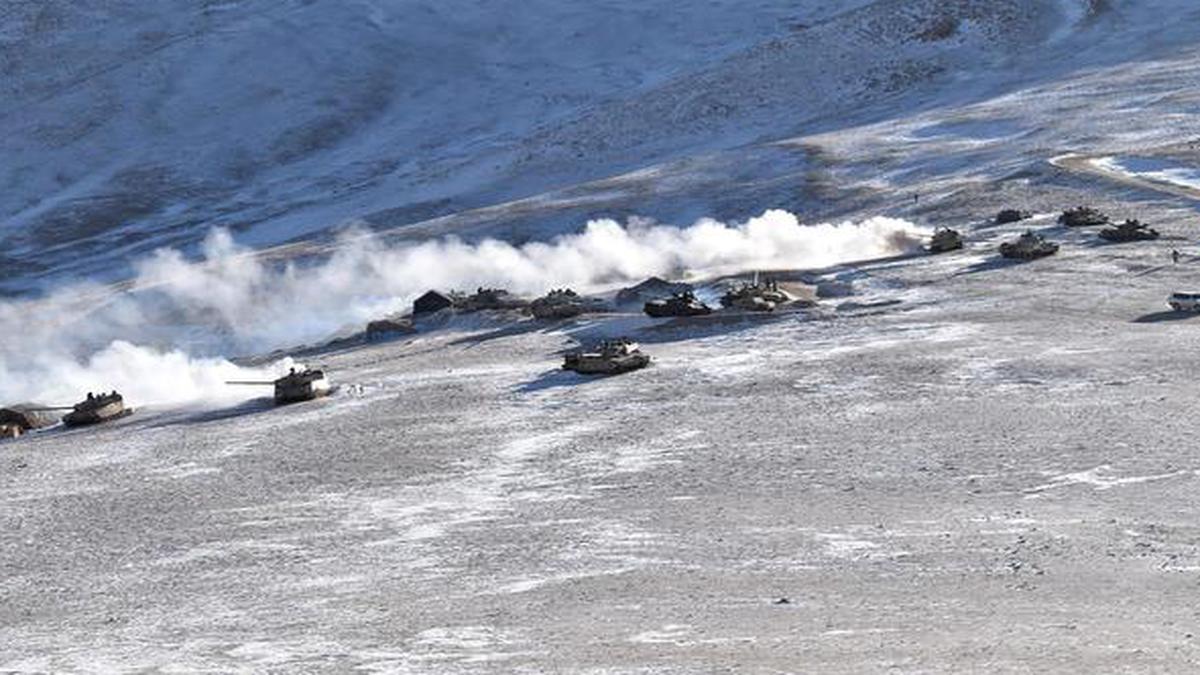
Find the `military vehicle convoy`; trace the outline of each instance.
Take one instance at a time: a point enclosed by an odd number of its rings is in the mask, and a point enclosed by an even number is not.
[[[261,386],[274,386],[274,401],[278,405],[308,401],[331,395],[332,387],[323,370],[306,368],[301,371],[291,368],[288,374],[273,381],[229,381],[225,384],[236,385]]]
[[[1032,213],[1024,210],[1010,209],[1002,209],[996,216],[994,220],[995,224],[1008,224],[1022,221],[1033,217]]]
[[[1108,225],[1110,222],[1110,218],[1099,210],[1086,206],[1080,206],[1074,208],[1065,210],[1058,218],[1059,223],[1068,227],[1078,227],[1099,226]]]
[[[1160,238],[1159,232],[1136,219],[1127,219],[1121,224],[1103,229],[1097,235],[1103,239],[1113,242],[1126,242],[1152,240]]]
[[[961,235],[958,231],[948,228],[938,228],[932,236],[928,251],[935,254],[947,252],[962,249],[964,245],[963,239]]]
[[[125,406],[123,398],[115,389],[112,393],[95,395],[89,392],[86,399],[74,405],[71,410],[61,419],[64,425],[70,427],[84,426],[102,423],[121,418],[132,414],[133,410]]]
[[[711,314],[713,310],[706,304],[696,298],[694,292],[687,290],[678,292],[667,298],[652,300],[645,303],[643,310],[648,315],[654,318],[699,316]]]
[[[999,248],[999,252],[1003,257],[1011,259],[1030,260],[1053,255],[1059,251],[1059,244],[1047,241],[1041,236],[1028,229],[1015,241],[1002,243]]]
[[[625,337],[603,341],[593,349],[571,352],[565,355],[563,369],[587,375],[611,375],[623,373],[646,367],[650,362],[650,357],[642,352],[638,344]]]

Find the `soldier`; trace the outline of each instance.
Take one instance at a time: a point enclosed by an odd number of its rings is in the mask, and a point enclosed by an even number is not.
[[[1178,264],[1180,259],[1180,252],[1176,249],[1172,249],[1171,254],[1174,264]]]

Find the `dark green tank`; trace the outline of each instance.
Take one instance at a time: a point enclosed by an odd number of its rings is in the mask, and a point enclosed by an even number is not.
[[[1026,231],[1015,241],[1002,243],[999,248],[999,252],[1003,257],[1013,259],[1029,260],[1053,255],[1059,251],[1059,244],[1047,241],[1039,235],[1031,231]]]

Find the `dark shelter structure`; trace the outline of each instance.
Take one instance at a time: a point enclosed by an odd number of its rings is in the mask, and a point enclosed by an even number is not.
[[[446,295],[436,291],[430,290],[415,300],[413,304],[413,316],[436,312],[453,306],[453,302],[451,298]]]

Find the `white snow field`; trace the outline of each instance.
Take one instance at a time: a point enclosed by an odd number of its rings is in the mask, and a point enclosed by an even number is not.
[[[53,427],[0,443],[0,672],[737,673],[1194,672],[1200,659],[1200,460],[1194,454],[1200,317],[1167,310],[1172,290],[1199,290],[1200,8],[1182,0],[932,0],[639,2],[58,2],[0,4],[0,284],[5,331],[0,342],[0,405],[27,398],[55,404],[119,382],[136,414],[84,430]],[[813,308],[655,320],[630,309],[550,323],[506,313],[422,318],[415,333],[376,343],[359,340],[364,321],[400,310],[424,289],[503,284],[530,295],[567,283],[604,295],[652,273],[710,283],[760,270],[829,292]],[[613,378],[586,379],[560,370],[564,350],[618,334],[634,337],[655,360],[649,368]],[[329,399],[277,408],[258,390],[225,387],[225,380],[269,378],[298,362],[324,366],[338,388]],[[1058,227],[1056,213],[1082,203],[1160,230],[1159,241],[1108,245],[1090,228]],[[1001,260],[995,248],[1028,228],[1062,244],[1058,255],[1026,263]],[[914,248],[936,226],[953,226],[967,238],[964,250],[933,256]],[[995,225],[992,216],[1010,206],[1036,214],[1022,223]]]

